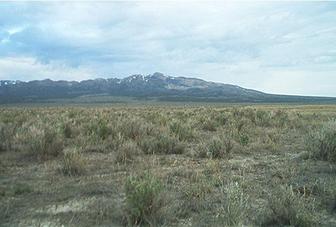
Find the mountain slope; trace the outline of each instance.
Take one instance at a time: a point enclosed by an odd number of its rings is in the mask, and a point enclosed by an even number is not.
[[[138,99],[149,98],[153,98],[162,101],[203,101],[226,102],[336,102],[336,98],[320,97],[295,96],[281,95],[273,95],[228,84],[209,82],[200,79],[181,77],[174,77],[166,76],[160,73],[156,73],[147,76],[139,75],[133,75],[123,79],[112,78],[110,79],[103,79],[87,80],[79,82],[75,81],[57,81],[47,80],[23,82],[21,81],[0,81],[0,103],[35,102],[51,99],[56,99],[60,98],[65,99],[78,97],[86,95],[98,95],[121,96],[133,97]]]

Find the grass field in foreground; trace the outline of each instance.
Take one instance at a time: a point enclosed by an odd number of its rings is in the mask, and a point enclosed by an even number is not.
[[[1,107],[0,112],[0,226],[203,226],[336,226],[336,105],[297,106],[293,105],[217,106],[123,106],[117,106],[83,107]]]

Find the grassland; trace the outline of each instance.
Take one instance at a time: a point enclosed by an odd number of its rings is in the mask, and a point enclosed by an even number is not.
[[[0,109],[0,226],[231,226],[336,226],[336,105],[296,106],[292,105],[238,106],[138,106],[120,106],[100,107],[4,107]]]

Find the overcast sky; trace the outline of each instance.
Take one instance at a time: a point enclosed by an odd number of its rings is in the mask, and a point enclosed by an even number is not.
[[[185,76],[226,83],[230,83],[271,93],[332,96],[336,96],[336,2],[300,2],[296,3],[266,2],[253,3],[213,2],[136,2],[116,2],[28,3],[10,3],[0,2],[0,79],[21,80],[50,79],[82,80],[90,78],[124,77],[133,74],[150,74],[157,71],[172,76]]]

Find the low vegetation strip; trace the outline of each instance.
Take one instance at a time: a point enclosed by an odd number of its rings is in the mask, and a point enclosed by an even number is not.
[[[70,107],[0,108],[0,226],[196,226],[335,226],[336,204],[336,106],[275,106],[193,107],[171,106],[167,107],[153,106]],[[47,212],[53,206],[59,212]]]

